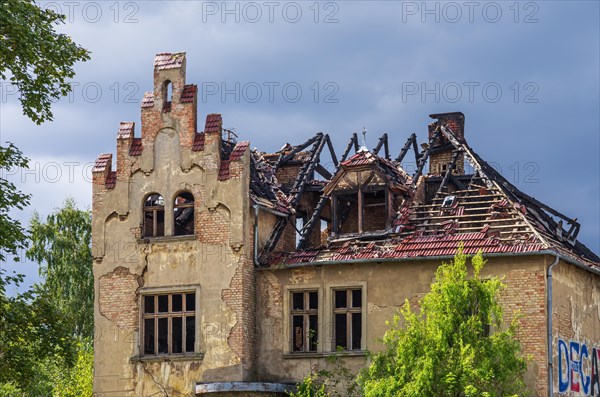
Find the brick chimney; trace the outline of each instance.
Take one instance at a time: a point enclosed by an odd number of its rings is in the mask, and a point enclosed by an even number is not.
[[[449,113],[432,114],[428,116],[433,119],[437,119],[437,121],[431,124],[437,125],[441,124],[447,126],[452,131],[454,135],[459,141],[464,142],[464,133],[465,117],[462,112],[451,112]],[[433,130],[430,126],[429,133],[429,139],[433,134],[434,126]]]
[[[442,134],[434,141],[429,160],[429,174],[434,175],[444,175],[447,167],[451,161],[453,156],[454,147]],[[439,126],[444,125],[450,129],[456,139],[460,142],[465,142],[464,135],[465,115],[461,112],[452,112],[448,113],[432,114],[429,117],[436,120],[428,125],[428,139],[430,140]],[[457,160],[453,173],[456,175],[464,175],[464,154],[461,154]]]

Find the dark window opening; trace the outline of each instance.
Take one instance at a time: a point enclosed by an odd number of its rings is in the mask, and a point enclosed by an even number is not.
[[[334,350],[342,349],[343,350],[362,350],[362,289],[345,289],[334,291],[334,307],[333,311],[334,333]]]
[[[143,237],[157,237],[164,236],[164,201],[162,196],[158,194],[152,194],[145,199],[143,211]]]
[[[193,353],[195,349],[195,293],[191,292],[184,293],[147,295],[143,297],[142,346],[143,355],[176,354]]]
[[[391,226],[391,214],[390,210],[395,206],[395,196],[388,193],[386,188],[368,186],[363,190],[347,194],[337,194],[332,197],[333,223],[333,233],[340,234],[359,233],[388,230]]]
[[[291,352],[311,352],[317,350],[318,338],[318,291],[302,291],[300,292],[291,292]]]
[[[333,223],[333,234],[339,234],[354,233],[358,232],[358,202],[356,193],[352,194],[337,194],[332,197]]]
[[[171,111],[172,99],[172,84],[170,80],[166,80],[163,84],[163,112],[169,112]]]
[[[175,198],[174,207],[174,236],[187,235],[194,235],[194,199],[193,194],[186,192],[180,194]]]

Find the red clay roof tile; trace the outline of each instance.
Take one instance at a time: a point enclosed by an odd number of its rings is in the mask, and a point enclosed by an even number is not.
[[[133,137],[134,135],[134,131],[135,123],[133,122],[120,122],[120,124],[118,132],[117,139],[128,139]]]
[[[204,133],[208,133],[221,132],[222,122],[222,118],[220,114],[209,114],[206,118]]]
[[[105,153],[99,155],[95,162],[94,168],[93,168],[92,172],[101,172],[109,168],[112,160],[112,154],[110,153]]]
[[[116,183],[116,171],[111,171],[108,175],[106,180],[105,183],[105,187],[108,189],[112,189],[115,187]]]
[[[185,58],[185,53],[160,53],[155,56],[154,63],[154,67],[158,70],[163,70],[177,68],[181,67]]]
[[[192,103],[196,95],[197,90],[197,86],[195,84],[191,84],[189,85],[185,85],[181,95],[180,103]]]
[[[153,92],[145,92],[144,95],[141,106],[143,108],[149,108],[153,107],[154,103],[154,96]]]
[[[231,161],[235,161],[239,160],[248,148],[250,143],[249,141],[242,141],[237,143],[232,152],[230,155],[229,160]]]
[[[230,176],[229,169],[229,164],[230,164],[229,160],[224,160],[220,162],[220,166],[219,170],[218,179],[219,181],[223,181],[228,180]]]
[[[205,146],[205,135],[202,131],[201,133],[196,133],[195,136],[193,145],[192,150],[195,151],[203,151]]]
[[[130,147],[129,151],[129,155],[132,156],[139,156],[141,155],[143,150],[142,143],[142,139],[140,138],[134,138]]]

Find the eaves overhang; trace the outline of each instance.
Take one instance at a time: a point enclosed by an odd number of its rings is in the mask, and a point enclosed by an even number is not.
[[[437,256],[424,256],[414,257],[392,258],[371,258],[359,259],[337,260],[329,260],[306,262],[290,264],[273,264],[267,267],[260,267],[256,270],[267,270],[290,269],[311,266],[328,266],[340,264],[385,263],[411,262],[418,261],[452,260],[454,255],[441,255]],[[570,257],[549,249],[537,251],[529,252],[484,253],[482,253],[483,257],[508,257],[531,256],[541,256],[548,255],[559,258],[570,264],[596,275],[600,277],[600,267],[596,268],[576,260]]]

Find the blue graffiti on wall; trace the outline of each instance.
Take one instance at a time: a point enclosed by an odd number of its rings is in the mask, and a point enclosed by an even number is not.
[[[574,341],[567,342],[558,338],[558,388],[559,393],[565,393],[569,392],[588,396],[600,397],[600,376],[599,372],[600,356],[600,348],[596,347],[589,349],[585,343]]]

